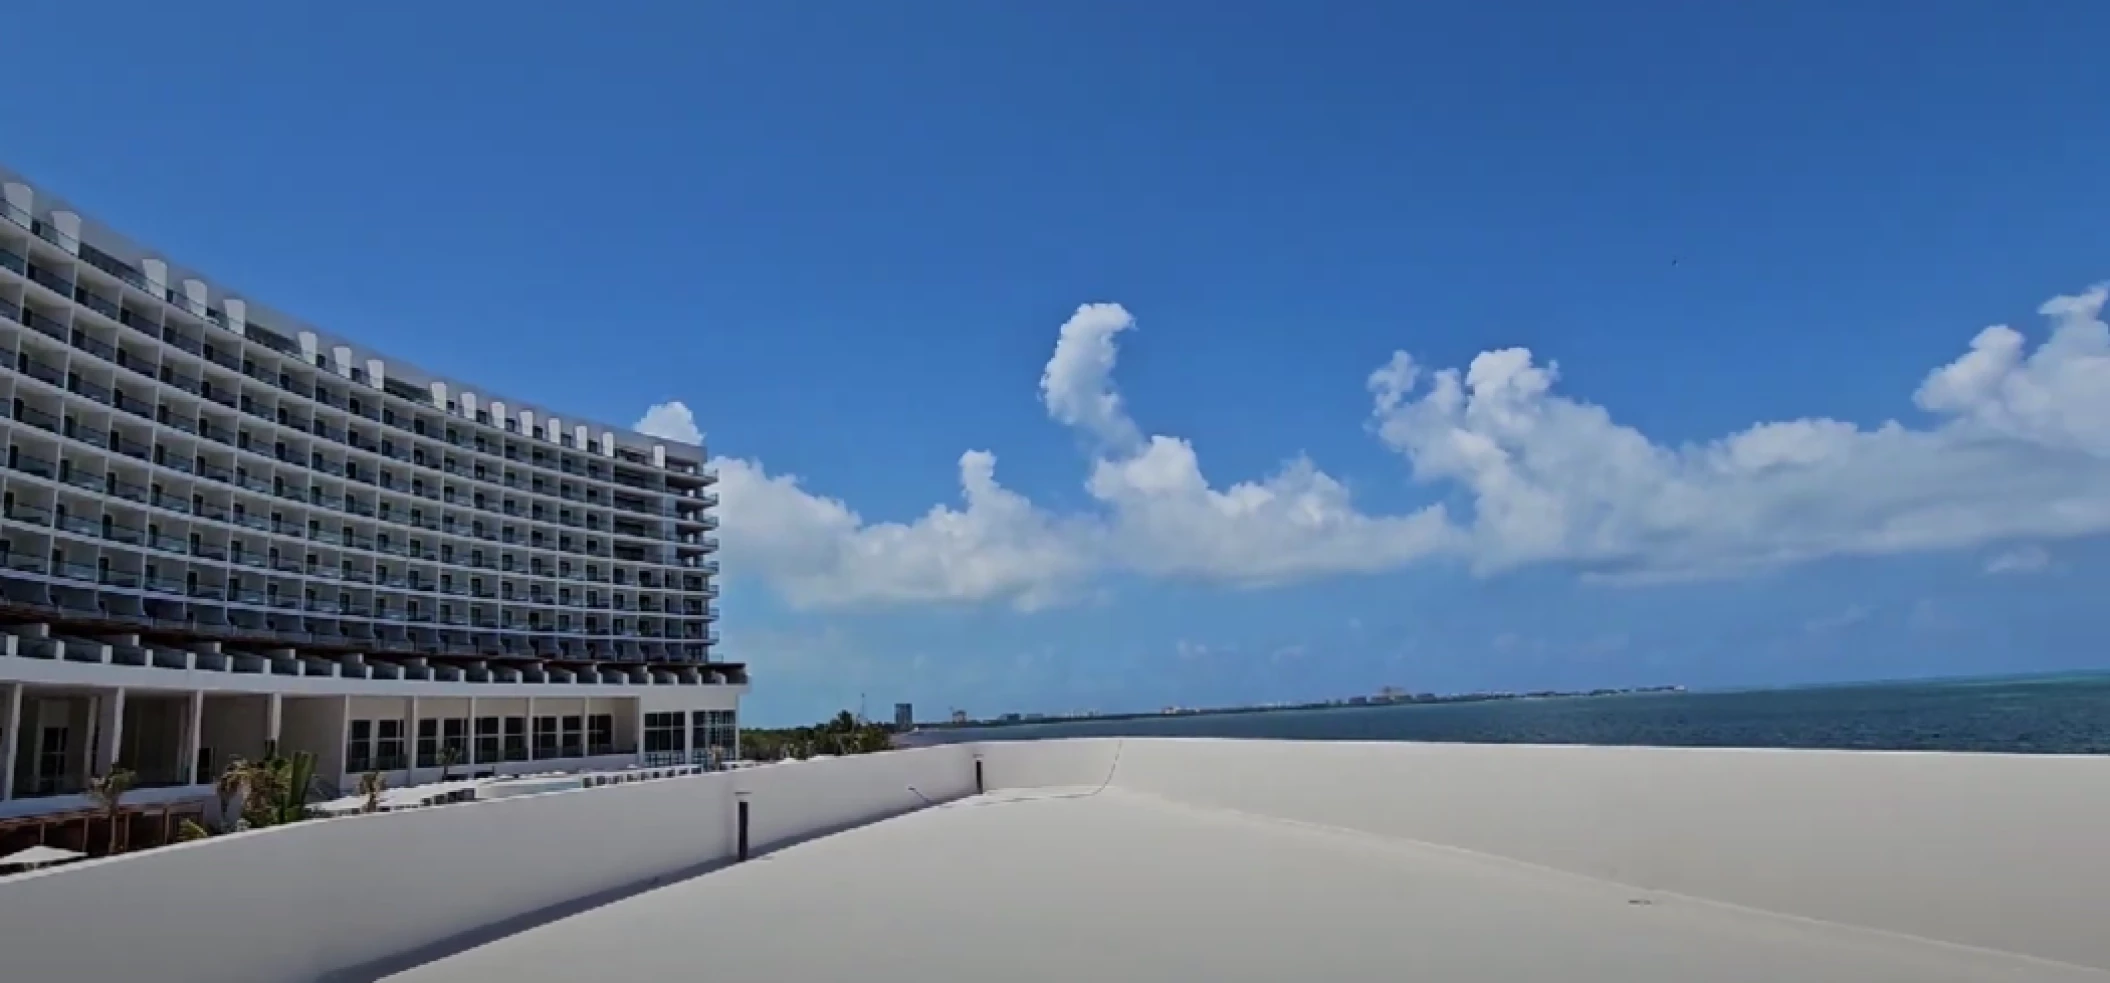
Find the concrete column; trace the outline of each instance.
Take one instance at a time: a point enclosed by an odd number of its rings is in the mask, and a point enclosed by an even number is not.
[[[10,686],[7,701],[7,721],[4,738],[0,740],[0,801],[12,799],[14,790],[15,765],[19,744],[19,735],[22,729],[22,701],[24,684],[17,683]]]
[[[126,690],[120,687],[113,690],[110,696],[98,698],[99,710],[97,728],[98,737],[96,751],[97,760],[90,765],[90,775],[108,775],[115,767],[121,746]]]
[[[191,694],[189,714],[187,720],[185,752],[185,773],[187,777],[186,785],[198,785],[202,779],[198,771],[198,760],[202,737],[202,718],[205,694],[203,690],[194,690]],[[201,776],[206,780],[211,780],[213,776]]]
[[[529,761],[535,761],[536,723],[536,717],[535,698],[530,696],[526,698],[526,731],[527,753]]]
[[[639,698],[632,698],[634,722],[633,735],[633,754],[634,762],[642,763],[644,754],[645,734],[645,714],[643,701]]]
[[[737,703],[733,711],[735,715],[734,720],[732,746],[728,760],[740,760],[740,730]]]
[[[696,718],[699,711],[684,711],[682,715],[683,726],[681,733],[683,753],[681,763],[686,765],[694,760],[694,750],[693,743]]]
[[[468,720],[465,738],[467,744],[464,755],[465,764],[472,767],[477,765],[476,698],[472,696],[468,698]]]
[[[405,766],[406,784],[415,784],[415,771],[418,767],[417,752],[418,740],[417,736],[418,722],[418,697],[406,697],[407,711],[405,742],[406,754]]]
[[[271,754],[277,754],[281,739],[283,711],[283,698],[281,693],[272,693],[269,697],[266,740],[268,749]]]
[[[337,762],[336,774],[333,778],[334,783],[341,788],[345,785],[344,778],[348,773],[349,761],[346,753],[348,746],[351,719],[350,712],[351,695],[340,696],[340,734],[333,759]]]

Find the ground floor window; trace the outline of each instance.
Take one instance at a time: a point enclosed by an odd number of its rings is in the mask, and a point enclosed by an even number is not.
[[[559,719],[554,716],[539,716],[534,719],[534,756],[538,759],[547,759],[557,757],[559,749],[558,728]]]
[[[500,725],[500,718],[493,716],[477,718],[475,722],[475,760],[481,765],[501,760]]]
[[[386,718],[378,721],[375,749],[376,766],[382,770],[396,770],[406,767],[406,753],[404,720]]]
[[[692,712],[692,758],[698,762],[707,762],[714,749],[719,762],[732,757],[736,740],[735,713],[729,710],[705,710]]]
[[[585,752],[582,728],[583,718],[577,715],[569,715],[561,718],[560,753],[565,758],[574,758],[583,756]]]
[[[345,770],[349,773],[362,773],[374,770],[373,757],[373,720],[353,720],[349,722],[348,736],[345,757]]]
[[[505,761],[522,761],[529,760],[529,752],[526,717],[505,717],[504,722],[504,743]]]
[[[588,753],[592,755],[606,755],[614,753],[615,748],[614,727],[614,716],[609,714],[598,714],[587,717],[588,731]]]
[[[36,795],[57,795],[65,776],[70,734],[67,727],[45,726],[38,736],[37,768],[33,784]]]
[[[436,767],[438,763],[438,729],[440,721],[436,719],[420,719],[416,726],[415,748],[416,766],[420,768]]]
[[[468,759],[467,733],[469,722],[466,718],[450,718],[442,721],[442,739],[441,744],[443,751],[449,750],[453,751],[452,758],[455,763],[465,763]],[[443,754],[442,761],[447,757]]]
[[[685,714],[680,712],[663,712],[645,714],[644,749],[646,764],[666,764],[677,763],[683,756]]]

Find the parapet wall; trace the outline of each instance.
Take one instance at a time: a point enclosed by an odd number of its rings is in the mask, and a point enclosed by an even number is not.
[[[1443,845],[1641,887],[1789,914],[2110,969],[2110,757],[1919,753],[1151,739],[983,746],[985,775],[993,788],[1101,784],[1181,802]]]
[[[1111,739],[947,746],[310,823],[167,848],[0,881],[0,947],[9,980],[153,978],[168,983],[276,983],[369,980],[395,956],[457,944],[508,921],[518,926],[589,899],[732,858],[737,800],[750,801],[750,844],[758,850],[973,793],[977,760],[988,788],[1109,787],[1194,805],[1438,844],[1667,892],[2110,970],[2110,758],[1831,752]]]
[[[973,765],[965,747],[937,747],[876,756],[815,761],[390,813],[317,820],[57,868],[0,883],[0,980],[156,980],[162,983],[295,983],[370,980],[394,957],[452,943],[508,921],[533,919],[581,902],[733,859],[738,792],[750,801],[750,846],[758,850],[972,793]]]

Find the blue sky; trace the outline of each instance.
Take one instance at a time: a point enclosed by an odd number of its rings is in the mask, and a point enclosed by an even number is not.
[[[751,720],[790,720],[868,701],[985,713],[1305,698],[1373,690],[1747,684],[2101,666],[2109,617],[2095,592],[2110,559],[2110,354],[2093,285],[2110,278],[2103,5],[1960,3],[1600,4],[908,3],[187,5],[30,3],[9,9],[14,98],[0,104],[5,159],[98,217],[268,303],[438,370],[617,422],[678,400],[725,468],[726,653],[755,667]]]

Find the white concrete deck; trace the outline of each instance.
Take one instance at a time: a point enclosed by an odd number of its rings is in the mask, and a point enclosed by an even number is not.
[[[796,845],[742,864],[649,892],[388,977],[397,983],[577,983],[581,980],[643,980],[1106,981],[1344,979],[1487,980],[1911,983],[2110,980],[2103,971],[1650,892],[1442,847],[1185,805],[1115,788],[1104,791],[1039,789],[970,799]]]

